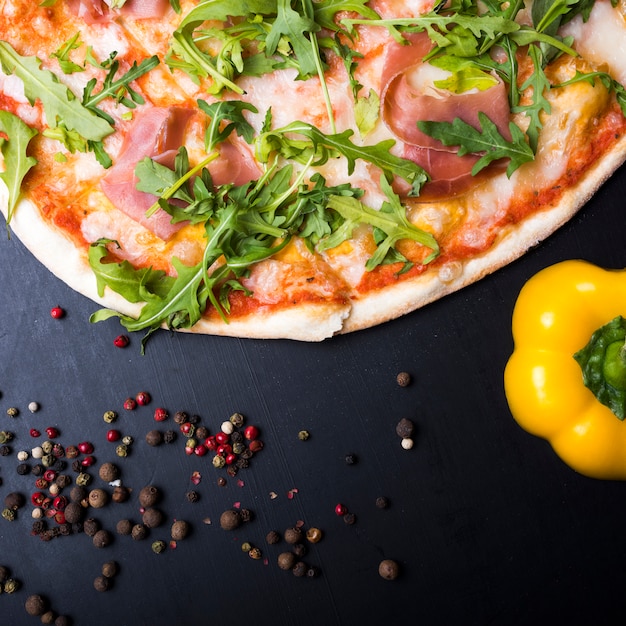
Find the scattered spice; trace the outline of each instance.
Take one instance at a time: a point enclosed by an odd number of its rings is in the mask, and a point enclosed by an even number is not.
[[[389,504],[389,501],[387,497],[381,496],[377,498],[375,502],[376,508],[380,509],[384,509],[388,508]]]
[[[401,441],[401,447],[405,450],[409,450],[413,448],[414,444],[414,440],[411,438],[403,438]]]
[[[108,503],[109,497],[108,493],[104,489],[98,488],[94,488],[89,493],[88,500],[89,506],[97,509],[104,507]]]
[[[279,568],[283,570],[291,570],[296,563],[296,556],[291,552],[284,552],[279,555],[277,561]]]
[[[139,502],[142,507],[151,507],[155,505],[160,499],[160,491],[156,486],[152,485],[147,485],[141,489],[138,496]]]
[[[164,521],[164,517],[163,513],[159,510],[155,508],[149,508],[144,511],[142,517],[142,521],[144,525],[148,528],[155,528],[162,525]]]
[[[145,437],[146,441],[149,446],[154,447],[161,445],[163,442],[163,434],[161,431],[154,429],[156,430],[151,430],[147,433]]]
[[[110,545],[113,539],[113,538],[110,532],[104,529],[100,529],[94,534],[93,539],[93,545],[97,548],[104,548]]]
[[[286,542],[290,544],[297,544],[302,540],[303,536],[301,529],[294,527],[290,527],[285,530],[283,536]]]
[[[348,512],[343,517],[344,523],[348,525],[352,525],[356,523],[356,516],[354,513]]]
[[[358,457],[354,454],[347,454],[345,457],[345,463],[348,465],[353,465],[357,463],[358,459]]]
[[[408,372],[404,371],[397,373],[396,380],[397,384],[401,387],[405,387],[409,386],[412,380],[411,376]]]
[[[113,341],[114,345],[119,348],[123,348],[127,347],[130,343],[130,340],[128,336],[124,335],[118,335]]]
[[[397,562],[390,559],[386,559],[381,561],[379,565],[379,575],[383,578],[387,580],[394,580],[398,577],[399,573],[399,566]]]
[[[183,520],[177,520],[172,524],[171,531],[171,536],[174,541],[179,541],[184,539],[188,536],[190,529],[189,523]]]
[[[151,547],[153,552],[157,554],[159,554],[163,552],[166,548],[166,544],[163,540],[158,540],[153,542]]]
[[[194,503],[198,502],[200,498],[200,496],[198,492],[193,490],[191,490],[186,493],[186,498],[189,502]]]
[[[273,545],[279,543],[281,539],[281,538],[280,534],[276,531],[269,531],[266,536],[266,541],[269,545]]]
[[[116,527],[116,532],[121,535],[130,535],[133,530],[133,524],[130,520],[126,519],[122,519],[117,522]]]
[[[50,310],[50,314],[53,319],[61,319],[65,316],[65,312],[63,308],[59,306],[55,306]]]
[[[306,530],[306,536],[307,540],[311,543],[318,543],[322,538],[323,534],[320,528],[312,527]]]
[[[232,509],[228,509],[221,514],[220,519],[220,525],[222,529],[227,530],[233,530],[237,528],[241,525],[242,520],[239,511]]]
[[[111,578],[104,575],[100,575],[95,578],[93,585],[96,591],[101,592],[105,592],[109,590],[112,586],[113,582]]]
[[[292,573],[297,577],[302,577],[306,575],[308,567],[304,562],[300,561],[296,562],[292,569]]]
[[[414,423],[410,420],[406,418],[402,418],[396,426],[396,433],[401,439],[407,438],[411,438],[414,433]]]
[[[35,594],[28,596],[25,602],[25,608],[27,613],[32,616],[40,616],[47,610],[48,604],[47,600],[42,596],[38,594]]]
[[[102,569],[102,575],[108,578],[113,578],[118,574],[119,570],[119,564],[115,561],[108,561],[103,564]]]
[[[112,482],[118,479],[120,474],[119,468],[114,464],[110,462],[105,462],[100,466],[99,471],[99,477],[104,481],[108,483]]]
[[[306,430],[302,430],[298,432],[298,439],[301,441],[305,441],[309,439],[310,437],[310,433]]]
[[[140,541],[145,539],[148,535],[148,529],[145,525],[141,524],[135,524],[132,528],[131,535],[134,540]]]

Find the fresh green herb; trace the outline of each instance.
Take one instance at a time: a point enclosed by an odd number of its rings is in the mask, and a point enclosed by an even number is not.
[[[277,153],[288,159],[292,159],[304,164],[313,158],[313,166],[323,165],[330,158],[341,156],[346,157],[348,174],[352,175],[357,159],[361,159],[380,168],[389,182],[397,175],[412,186],[411,195],[419,195],[421,188],[429,178],[423,169],[413,162],[391,154],[390,150],[396,142],[392,140],[386,140],[372,146],[360,146],[350,141],[353,131],[349,129],[337,134],[326,135],[314,126],[304,122],[296,121],[282,128],[263,133],[256,140],[256,154],[260,161],[265,163],[269,161],[272,154]],[[297,140],[294,136],[303,137]]]
[[[386,263],[402,261],[404,265],[403,271],[407,270],[411,265],[395,248],[396,243],[402,239],[413,240],[431,249],[431,252],[422,263],[429,263],[439,255],[439,247],[434,237],[430,234],[412,225],[406,217],[406,210],[384,177],[381,177],[381,187],[389,200],[383,204],[380,211],[369,208],[355,198],[335,196],[330,198],[328,208],[337,211],[346,221],[331,235],[319,243],[318,249],[322,251],[335,247],[344,241],[350,239],[355,228],[360,224],[366,223],[374,227],[375,240],[378,245],[377,252],[366,262],[366,269],[370,271],[379,265]]]
[[[498,84],[498,79],[490,72],[486,71],[479,64],[472,60],[453,56],[444,55],[430,59],[429,64],[452,73],[447,78],[434,81],[435,87],[459,94],[475,89],[480,91],[484,91]]]
[[[4,171],[0,172],[0,178],[8,188],[8,206],[6,223],[9,227],[16,206],[20,196],[21,183],[28,172],[36,163],[35,159],[27,154],[28,143],[38,133],[26,125],[21,119],[9,112],[0,110],[0,130],[7,138],[0,136],[0,152],[4,160]]]
[[[200,109],[210,117],[210,122],[205,133],[205,149],[207,153],[215,149],[218,143],[222,142],[234,131],[248,143],[253,143],[254,129],[243,115],[243,111],[259,112],[252,104],[241,101],[231,100],[220,101],[210,104],[200,99],[198,103]]]
[[[471,170],[474,176],[492,162],[504,158],[509,159],[509,164],[507,168],[507,176],[511,176],[514,171],[521,165],[534,159],[534,152],[526,142],[524,134],[516,125],[511,122],[509,128],[512,137],[511,141],[507,141],[499,132],[495,123],[490,120],[486,114],[478,112],[480,131],[457,117],[453,122],[418,122],[418,126],[421,131],[437,139],[447,146],[459,146],[458,155],[462,156],[469,153],[484,153]]]
[[[23,81],[25,94],[32,106],[37,98],[42,101],[49,124],[52,128],[62,122],[67,129],[75,131],[87,140],[100,141],[105,137],[113,132],[113,128],[93,110],[84,106],[65,85],[61,84],[53,73],[40,67],[41,61],[35,57],[25,57],[20,55],[6,42],[0,40],[0,64],[4,72],[8,74],[15,74]]]
[[[72,61],[69,56],[72,51],[78,49],[82,44],[79,39],[81,33],[77,32],[74,36],[67,41],[55,52],[50,55],[52,58],[56,58],[63,73],[70,74],[84,71],[84,67]]]

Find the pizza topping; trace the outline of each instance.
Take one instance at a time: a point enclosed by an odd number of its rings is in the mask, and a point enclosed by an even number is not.
[[[147,218],[146,211],[156,202],[154,196],[137,189],[138,179],[135,175],[135,167],[144,157],[156,157],[160,163],[172,163],[177,149],[181,144],[186,126],[192,114],[191,110],[179,108],[153,108],[148,109],[136,118],[126,137],[119,156],[114,166],[110,168],[101,183],[101,188],[114,206],[164,240],[169,239],[182,225],[172,224],[170,216],[161,210]]]

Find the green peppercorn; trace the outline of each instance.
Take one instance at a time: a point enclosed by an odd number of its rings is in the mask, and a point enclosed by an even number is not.
[[[237,412],[230,416],[229,420],[236,428],[240,428],[244,423],[245,419],[243,415]]]
[[[166,544],[163,540],[158,540],[153,542],[151,547],[153,552],[157,554],[159,554],[163,552],[166,548]]]
[[[85,472],[80,472],[77,476],[75,480],[76,484],[80,486],[86,486],[90,484],[92,479],[91,475]]]
[[[122,438],[122,444],[126,446],[129,446],[133,444],[134,440],[132,436],[128,435],[127,435]]]
[[[252,545],[248,542],[244,542],[241,547],[241,549],[242,551],[247,553],[252,549]]]
[[[219,455],[215,455],[212,460],[212,463],[214,467],[219,469],[224,467],[226,463],[224,457],[223,457]]]
[[[124,444],[121,444],[117,446],[115,451],[117,456],[122,458],[127,457],[129,450],[128,451],[128,446]]]
[[[9,442],[13,439],[13,435],[11,432],[5,431],[0,431],[0,444],[4,444]]]
[[[41,445],[42,451],[43,449],[44,454],[51,454],[51,453],[53,449],[53,443],[50,441],[44,441]]]
[[[112,423],[116,421],[117,417],[118,417],[116,412],[111,410],[107,410],[103,415],[103,418],[106,423]]]
[[[17,417],[19,414],[19,410],[15,407],[9,407],[6,412],[8,416],[13,417]]]
[[[45,467],[47,468],[54,464],[55,460],[56,460],[54,456],[52,454],[48,453],[49,454],[44,454],[41,459],[41,464]]]
[[[3,587],[3,592],[9,594],[13,593],[19,589],[20,585],[19,581],[13,578],[9,578],[4,582]]]
[[[16,512],[13,510],[8,508],[4,508],[1,513],[2,517],[8,521],[14,521],[16,517]]]
[[[309,432],[305,430],[301,430],[298,434],[298,439],[301,441],[305,441],[309,439],[310,435],[310,433]]]

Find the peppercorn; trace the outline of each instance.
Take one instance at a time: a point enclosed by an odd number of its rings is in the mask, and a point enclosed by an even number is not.
[[[78,522],[82,519],[84,510],[82,506],[77,502],[70,502],[66,507],[64,511],[66,521],[71,524]]]
[[[77,485],[71,489],[70,494],[70,500],[77,502],[81,502],[88,498],[88,491],[85,486]]]
[[[86,486],[90,484],[92,479],[92,478],[90,474],[86,472],[80,472],[77,476],[75,480],[76,484],[80,486]]]
[[[18,590],[21,585],[18,579],[10,578],[5,581],[2,588],[4,593],[11,594]]]
[[[240,443],[244,441],[244,437],[242,433],[238,431],[234,431],[230,436],[231,441],[234,443]]]
[[[22,475],[23,476],[29,474],[31,470],[31,466],[26,463],[22,463],[17,466],[16,471],[18,475]]]
[[[323,535],[321,530],[315,527],[312,527],[306,530],[306,536],[307,540],[311,543],[317,543],[321,540]]]
[[[114,489],[111,498],[115,503],[120,503],[124,502],[128,500],[130,496],[130,492],[128,488],[120,485],[117,485]]]
[[[113,580],[106,576],[102,575],[96,577],[93,584],[95,589],[100,592],[105,592],[111,588]]]
[[[348,512],[343,517],[344,521],[346,525],[352,525],[356,523],[356,516],[354,513]]]
[[[118,478],[120,473],[118,467],[114,464],[110,462],[105,462],[100,466],[99,471],[99,477],[104,481],[109,483],[114,481]]]
[[[254,560],[258,560],[262,558],[262,552],[259,547],[254,547],[249,550],[248,555]]]
[[[155,447],[163,443],[163,434],[158,430],[151,430],[146,434],[145,439],[149,446]]]
[[[122,519],[117,522],[116,527],[116,532],[121,535],[130,535],[133,529],[133,524],[130,520],[126,519]]]
[[[141,524],[135,524],[131,531],[131,535],[134,540],[144,540],[148,535],[148,529],[145,525]]]
[[[183,540],[188,536],[190,529],[188,522],[181,520],[177,520],[172,524],[171,531],[171,538],[176,541]]]
[[[71,484],[72,480],[70,476],[66,474],[62,474],[58,476],[57,476],[55,480],[55,482],[61,490],[67,487]]]
[[[4,503],[6,507],[15,511],[19,509],[25,505],[26,500],[24,495],[18,492],[11,492],[5,496]]]
[[[159,554],[163,552],[166,548],[166,544],[163,540],[158,540],[153,542],[151,547],[153,552],[157,554]]]
[[[303,562],[298,560],[292,569],[292,573],[297,577],[302,577],[306,575],[308,568],[308,566]]]
[[[71,621],[69,617],[61,615],[57,617],[54,623],[54,626],[71,626]]]
[[[124,457],[128,456],[129,450],[128,446],[125,444],[121,444],[117,446],[116,447],[115,451],[117,456],[121,458],[126,458]]]
[[[164,517],[163,513],[159,510],[154,508],[149,508],[144,511],[142,517],[142,521],[144,525],[148,528],[154,528],[159,526],[163,523]]]
[[[199,502],[197,501],[201,498],[198,492],[193,490],[191,490],[186,493],[186,498],[189,502],[194,503]]]
[[[12,417],[16,417],[19,415],[19,411],[18,408],[14,407],[9,407],[6,412],[8,416]]]
[[[401,445],[403,449],[408,450],[412,449],[414,445],[414,441],[412,438],[406,437],[401,440]]]
[[[397,374],[396,379],[397,384],[401,387],[407,387],[411,382],[411,376],[408,372],[402,371]]]
[[[119,564],[115,561],[108,561],[103,564],[102,569],[102,575],[108,578],[113,578],[118,574],[119,570]]]
[[[236,412],[237,413],[232,414],[229,419],[230,423],[236,428],[240,428],[243,424],[245,420],[244,416],[240,413]]]
[[[108,503],[109,497],[108,493],[103,489],[99,488],[95,488],[89,492],[88,501],[89,505],[94,508],[102,508]]]
[[[219,469],[220,468],[224,467],[226,463],[224,457],[223,457],[219,455],[215,455],[212,460],[212,463],[214,467]]]
[[[284,552],[279,554],[277,559],[278,567],[283,570],[291,570],[294,566],[296,562],[296,556],[291,552]]]
[[[5,520],[10,521],[14,521],[16,517],[16,513],[13,509],[5,508],[1,511],[1,515]]]
[[[71,445],[70,445],[65,448],[65,455],[68,459],[72,459],[78,457],[79,453],[77,446]]]
[[[41,616],[47,609],[47,601],[41,595],[37,594],[33,594],[28,597],[25,602],[25,608],[27,613],[32,616]]]
[[[412,438],[414,431],[414,425],[412,421],[406,418],[402,418],[396,426],[396,433],[401,439],[408,438]]]
[[[139,502],[142,507],[152,507],[159,501],[160,497],[160,491],[156,486],[152,485],[147,485],[141,489],[138,496]]]
[[[118,416],[116,412],[111,410],[108,410],[104,412],[103,417],[104,422],[109,424],[115,422]]]
[[[379,575],[383,578],[387,580],[393,580],[397,578],[399,574],[399,566],[397,562],[390,559],[386,559],[381,561],[379,565]]]
[[[283,535],[286,542],[290,544],[294,544],[299,543],[302,539],[303,533],[299,528],[291,527],[286,529]]]
[[[52,610],[48,610],[43,614],[41,616],[41,623],[43,624],[50,625],[54,624],[56,618],[56,614]]]
[[[348,465],[353,465],[357,463],[357,456],[353,454],[347,454],[345,457],[345,463]]]
[[[92,518],[88,518],[83,525],[83,529],[86,534],[91,537],[94,537],[96,533],[100,530],[100,523],[96,519]]]
[[[226,479],[223,477],[219,477],[217,481],[218,486],[224,487],[227,483]]]
[[[239,527],[241,523],[241,517],[240,512],[234,509],[230,509],[223,512],[220,517],[220,525],[222,529],[227,530],[233,530]]]
[[[269,545],[273,545],[279,543],[281,538],[280,535],[277,531],[269,531],[266,536],[266,541]]]
[[[209,435],[209,429],[204,426],[198,426],[195,432],[195,436],[200,440],[205,440]]]
[[[10,571],[8,567],[4,566],[0,566],[0,585],[5,583],[7,579],[8,579],[10,575]]]
[[[39,403],[34,401],[33,401],[28,404],[28,408],[31,413],[34,413],[38,411],[40,407]]]
[[[92,539],[93,541],[93,545],[97,548],[104,548],[111,544],[112,540],[112,536],[110,532],[104,529],[99,529],[94,535]]]
[[[7,456],[11,455],[12,452],[12,448],[8,445],[4,445],[0,446],[0,456]]]
[[[377,498],[375,503],[377,508],[380,509],[384,509],[388,508],[389,504],[389,499],[383,496],[381,496]]]
[[[180,425],[188,421],[188,416],[186,412],[182,411],[177,411],[174,416],[174,422],[179,425]]]
[[[295,557],[301,558],[305,556],[307,552],[307,549],[305,545],[301,543],[297,543],[292,546],[292,552],[297,556]]]

